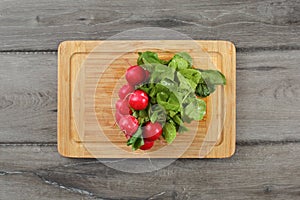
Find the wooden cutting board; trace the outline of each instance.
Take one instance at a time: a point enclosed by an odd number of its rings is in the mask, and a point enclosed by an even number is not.
[[[60,44],[58,51],[58,150],[61,155],[68,157],[89,158],[93,157],[102,158],[217,158],[231,157],[234,153],[236,137],[236,61],[235,47],[231,42],[223,41],[202,41],[164,40],[160,41],[154,40],[144,41],[67,41]],[[114,104],[118,97],[117,92],[124,82],[124,76],[126,69],[131,65],[136,64],[138,52],[148,50],[157,52],[162,59],[167,59],[173,56],[176,52],[185,51],[191,54],[194,60],[194,66],[205,69],[219,69],[226,77],[228,83],[224,86],[218,86],[214,94],[204,99],[207,104],[207,113],[203,121],[188,125],[190,131],[178,135],[172,145],[166,145],[163,140],[156,141],[154,147],[149,151],[132,151],[130,147],[126,147],[126,139],[115,124],[114,115]]]

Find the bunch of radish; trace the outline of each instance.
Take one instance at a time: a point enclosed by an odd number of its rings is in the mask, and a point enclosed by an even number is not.
[[[149,51],[138,52],[137,65],[128,68],[125,75],[127,82],[119,91],[119,99],[116,104],[116,111],[115,115],[117,124],[124,133],[128,140],[127,145],[132,147],[133,150],[141,149],[146,150],[150,149],[154,145],[154,141],[162,136],[164,142],[171,144],[175,139],[179,133],[183,133],[189,131],[186,125],[194,121],[198,121],[202,120],[206,113],[206,102],[202,99],[208,96],[216,90],[217,86],[226,84],[226,78],[220,71],[208,69],[206,70],[200,69],[193,66],[193,59],[187,52],[177,52],[170,60],[163,60],[159,58],[157,53]]]
[[[141,128],[142,134],[143,145],[139,146],[139,149],[143,150],[147,150],[152,148],[154,144],[154,141],[158,139],[162,135],[163,129],[162,125],[157,122],[153,123],[150,121],[140,124],[137,118],[132,115],[134,111],[140,111],[146,109],[150,100],[148,94],[142,90],[134,89],[139,85],[147,81],[150,75],[149,71],[145,70],[141,67],[137,65],[128,68],[125,76],[128,83],[121,87],[118,94],[120,99],[116,103],[116,109],[115,118],[119,128],[123,131],[125,135],[128,140]]]

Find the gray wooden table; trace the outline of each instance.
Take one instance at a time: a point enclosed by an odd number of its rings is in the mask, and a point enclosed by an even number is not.
[[[220,1],[168,0],[159,2],[151,0],[115,1],[57,1],[43,0],[11,1],[1,0],[0,5],[0,199],[162,199],[300,199],[300,44],[300,0],[255,1]],[[115,34],[129,29],[150,26],[164,27],[181,32],[195,39],[208,39],[229,40],[235,43],[237,48],[237,152],[231,159],[179,159],[171,165],[155,172],[140,174],[133,174],[116,171],[92,159],[69,159],[61,157],[57,152],[56,138],[57,90],[57,47],[60,42],[66,40],[94,40],[105,39]]]

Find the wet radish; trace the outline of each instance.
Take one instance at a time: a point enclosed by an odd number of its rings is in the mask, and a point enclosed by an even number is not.
[[[115,113],[115,119],[118,124],[119,124],[120,119],[124,116],[125,115],[123,115],[117,110]]]
[[[119,113],[123,115],[127,115],[132,114],[132,112],[129,107],[128,101],[124,100],[121,100],[121,99],[117,101],[116,104],[116,109]]]
[[[130,107],[136,110],[144,110],[148,105],[148,101],[149,99],[147,93],[143,92],[145,91],[140,90],[136,90],[136,91],[132,93],[129,97],[129,103]]]
[[[134,91],[134,87],[130,85],[126,84],[127,85],[123,85],[120,89],[118,94],[121,100],[122,99],[123,99],[127,96]]]
[[[145,79],[145,71],[142,67],[135,65],[137,66],[131,66],[131,67],[127,69],[126,74],[125,76],[128,83],[133,86],[143,82]]]
[[[130,115],[125,115],[127,116],[122,117],[119,122],[120,129],[124,131],[126,136],[132,136],[137,130],[139,126],[138,120],[134,117]]]
[[[160,137],[162,135],[163,129],[160,123],[156,122],[155,123],[149,122],[145,125],[143,132],[143,137],[148,140],[150,141],[154,141]]]
[[[146,139],[144,139],[144,145],[143,145],[139,148],[142,150],[148,150],[152,148],[154,144],[154,141],[150,141]]]

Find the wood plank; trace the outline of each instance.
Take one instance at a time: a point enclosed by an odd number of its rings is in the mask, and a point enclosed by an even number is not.
[[[0,199],[4,200],[9,199],[43,199],[47,200],[58,199],[91,199],[80,194],[80,192],[84,193],[85,192],[77,189],[78,193],[71,192],[77,188],[68,188],[62,189],[61,186],[53,184],[53,185],[49,184],[45,182],[39,177],[33,173],[26,173],[20,172],[23,176],[19,176],[19,172],[14,173],[9,174],[10,176],[0,175]]]
[[[75,163],[75,160],[68,159],[60,160],[60,156],[57,153],[56,146],[51,145],[47,145],[43,147],[37,146],[0,146],[1,157],[0,168],[0,199],[37,199],[35,198],[44,199],[83,199],[85,191],[77,190],[74,188],[68,188],[52,182],[53,183],[48,182],[41,176],[34,172],[41,168],[47,168],[53,165],[63,165]],[[13,153],[9,157],[9,153]]]
[[[167,28],[181,32],[195,39],[232,40],[238,48],[293,48],[299,49],[300,36],[299,31],[300,5],[298,0],[279,0],[275,2],[271,0],[263,1],[256,0],[244,2],[229,1],[215,1],[203,0],[199,1],[189,0],[183,3],[179,0],[155,1],[144,0],[124,1],[80,1],[71,3],[66,0],[61,1],[33,0],[21,2],[16,0],[0,2],[0,11],[1,15],[0,26],[0,39],[1,43],[0,50],[43,50],[48,49],[55,50],[60,42],[66,40],[82,40],[86,39],[101,40],[130,29],[144,27],[160,27]],[[149,34],[139,33],[125,39],[150,39]],[[151,39],[166,37],[158,34],[152,34]]]
[[[49,53],[45,54],[41,53],[21,53],[19,54],[0,54],[0,59],[2,63],[0,67],[0,124],[1,142],[42,142],[52,142],[56,141],[56,137],[57,91],[57,66],[56,55]]]
[[[300,153],[300,143],[287,143],[283,144],[245,146],[239,146],[235,155],[229,159],[200,160],[196,159],[179,159],[167,167],[153,172],[138,174],[125,173],[110,168],[92,159],[68,159],[60,157],[56,151],[56,146],[0,146],[0,166],[1,174],[0,178],[2,199],[15,199],[18,194],[11,191],[29,191],[23,193],[23,197],[47,198],[52,194],[54,198],[63,195],[67,199],[79,194],[83,197],[111,199],[144,199],[148,198],[159,199],[298,199],[300,194]],[[150,164],[148,160],[130,160],[140,167],[146,164]],[[66,194],[66,190],[72,192]]]
[[[237,54],[237,143],[247,142],[272,141],[300,141],[299,129],[300,113],[299,107],[300,99],[300,74],[299,67],[300,59],[298,50],[293,50],[289,51],[273,51],[241,52]],[[50,53],[45,54],[41,53],[14,53],[6,54],[0,53],[0,59],[2,63],[0,67],[0,125],[1,143],[13,142],[51,142],[56,143],[57,79],[57,55]]]
[[[299,51],[285,51],[281,52],[263,51],[265,52],[242,53],[237,56],[237,136],[239,141],[250,141],[261,140],[276,141],[280,140],[299,141],[300,119],[300,88]]]

